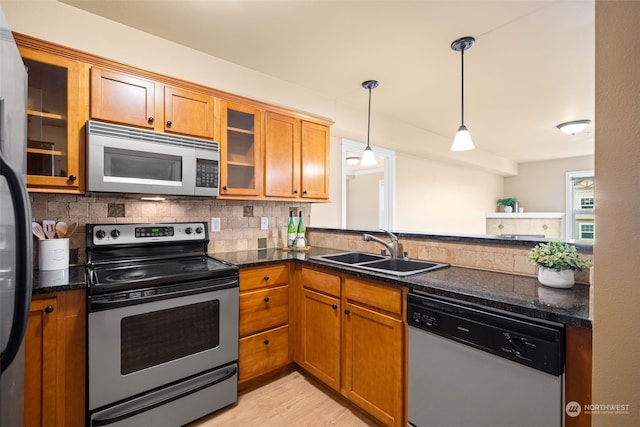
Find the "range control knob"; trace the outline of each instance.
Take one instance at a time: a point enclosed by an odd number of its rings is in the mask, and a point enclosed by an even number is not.
[[[97,239],[103,239],[106,235],[105,231],[101,229],[100,229],[96,231],[95,235]]]
[[[110,233],[111,237],[115,239],[119,237],[120,235],[120,231],[117,229],[113,229]]]
[[[190,227],[186,227],[185,230],[185,234],[190,235],[193,231],[194,230]]]
[[[201,234],[203,231],[203,227],[199,226],[198,226],[195,231],[197,235],[198,234]]]

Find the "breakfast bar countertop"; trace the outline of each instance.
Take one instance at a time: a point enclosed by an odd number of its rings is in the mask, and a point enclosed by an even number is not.
[[[344,252],[336,249],[315,247],[306,252],[287,251],[272,249],[216,253],[211,256],[236,264],[241,268],[252,267],[287,261],[302,262],[338,272],[347,273],[366,279],[375,280],[454,299],[461,301],[499,309],[532,317],[588,328],[592,327],[589,315],[589,285],[576,284],[571,289],[556,289],[543,286],[533,277],[453,266],[444,269],[402,277],[374,272],[366,272],[360,269],[312,259],[313,256]]]

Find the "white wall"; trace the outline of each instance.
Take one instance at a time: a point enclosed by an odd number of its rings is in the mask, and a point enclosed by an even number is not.
[[[457,234],[485,234],[485,212],[495,212],[497,199],[503,195],[503,177],[481,171],[413,157],[399,153],[397,157],[396,216],[396,226],[398,230],[414,231],[419,230],[429,232]]]
[[[594,156],[582,156],[578,157],[537,162],[522,163],[518,164],[518,175],[504,178],[504,197],[517,197],[520,206],[529,212],[564,212],[566,208],[566,172],[570,171],[589,170],[594,170]]]

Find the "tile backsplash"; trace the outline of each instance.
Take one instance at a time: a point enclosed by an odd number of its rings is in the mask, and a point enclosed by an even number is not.
[[[95,223],[138,223],[203,221],[208,223],[210,228],[212,217],[220,218],[220,232],[210,232],[210,242],[208,250],[210,253],[257,249],[262,247],[273,248],[286,246],[286,230],[290,210],[302,211],[304,222],[309,225],[310,203],[304,202],[248,201],[236,201],[207,198],[184,198],[162,201],[144,201],[134,198],[110,195],[74,195],[30,193],[33,221],[41,222],[46,219],[70,223],[77,222],[79,226],[77,230],[70,238],[70,249],[78,251],[77,264],[85,263],[85,225]],[[260,223],[261,217],[268,217],[269,230],[261,230]],[[33,264],[38,265],[37,252]]]

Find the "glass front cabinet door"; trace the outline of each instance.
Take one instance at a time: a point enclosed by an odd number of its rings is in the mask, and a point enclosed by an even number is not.
[[[19,48],[28,73],[28,97],[27,112],[28,116],[27,167],[27,184],[30,191],[46,191],[76,193],[83,192],[83,183],[80,159],[82,158],[80,141],[81,137],[78,120],[79,110],[79,78],[80,66],[79,62],[55,55],[24,48]]]
[[[262,186],[261,147],[262,113],[260,109],[251,106],[224,100],[220,100],[220,127],[221,165],[220,196],[260,196]]]

